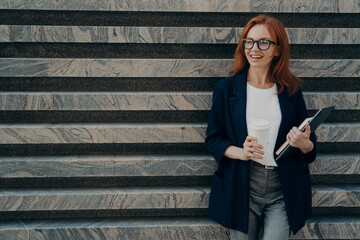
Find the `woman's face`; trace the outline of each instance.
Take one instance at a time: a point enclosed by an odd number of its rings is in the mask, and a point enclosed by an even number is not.
[[[275,56],[278,56],[278,47],[274,44],[270,44],[270,48],[266,50],[260,50],[258,47],[257,41],[253,46],[252,49],[246,49],[245,47],[245,54],[251,68],[260,68],[269,69],[270,66],[272,61]],[[256,41],[263,39],[268,40],[275,42],[277,40],[273,38],[270,33],[267,27],[263,24],[258,24],[254,26],[253,26],[248,33],[246,38],[248,39],[252,39]]]

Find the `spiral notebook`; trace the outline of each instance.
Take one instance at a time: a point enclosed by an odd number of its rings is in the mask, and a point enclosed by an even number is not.
[[[334,106],[330,106],[330,107],[323,108],[318,111],[313,117],[306,118],[300,125],[298,128],[300,131],[304,132],[305,130],[306,123],[309,123],[311,130],[311,131],[315,131],[319,125],[320,126],[323,123],[328,116],[332,113],[335,108]],[[292,154],[296,151],[295,148],[291,147],[287,141],[285,141],[283,145],[275,152],[276,156],[276,161],[283,157],[288,156]]]

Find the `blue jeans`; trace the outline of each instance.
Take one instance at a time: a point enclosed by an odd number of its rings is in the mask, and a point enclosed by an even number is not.
[[[266,240],[285,240],[289,239],[290,233],[290,228],[286,212],[284,199],[282,193],[280,179],[278,171],[276,168],[271,170],[267,169],[251,164],[250,181],[250,201],[248,234],[245,234],[239,231],[231,229],[226,229],[230,240],[255,240],[259,239]]]

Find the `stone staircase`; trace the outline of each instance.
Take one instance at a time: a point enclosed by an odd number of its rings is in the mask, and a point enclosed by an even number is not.
[[[217,80],[229,75],[232,67],[232,58],[243,27],[250,18],[262,12],[267,12],[281,20],[287,29],[291,43],[293,73],[305,80],[304,95],[310,116],[323,106],[335,105],[336,110],[318,130],[318,159],[309,166],[312,174],[314,215],[300,232],[290,239],[360,239],[360,0],[334,1],[302,1],[218,0],[98,1],[5,0],[0,3],[0,239],[226,239],[225,229],[207,217],[207,208],[212,174],[216,168],[216,161],[207,153],[204,143],[208,113],[211,106],[211,94]]]

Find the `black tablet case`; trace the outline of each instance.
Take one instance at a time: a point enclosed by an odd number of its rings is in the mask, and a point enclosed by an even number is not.
[[[330,107],[323,108],[318,111],[314,116],[309,123],[311,130],[311,131],[315,131],[317,128],[317,127],[321,125],[329,115],[333,112],[335,108],[334,106],[330,106]],[[277,156],[275,160],[278,161],[280,158],[294,154],[296,152],[296,148],[291,147],[289,144],[288,144],[286,148]]]

